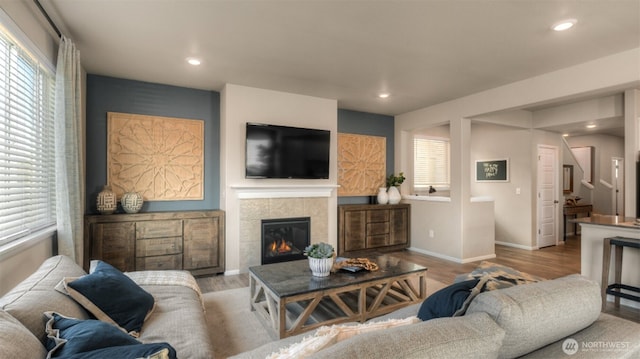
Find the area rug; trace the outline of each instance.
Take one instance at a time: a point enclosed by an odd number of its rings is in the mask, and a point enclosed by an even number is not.
[[[216,359],[226,358],[258,347],[273,340],[256,316],[254,312],[250,311],[249,287],[228,290],[205,293],[203,296],[205,304],[207,323],[214,349]],[[446,286],[446,284],[427,278],[427,296]]]

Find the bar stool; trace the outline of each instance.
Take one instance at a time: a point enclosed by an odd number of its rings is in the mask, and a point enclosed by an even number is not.
[[[621,292],[624,290],[640,293],[640,288],[627,285],[621,283],[623,247],[640,248],[640,239],[621,237],[604,238],[603,249],[602,283],[601,285],[602,307],[603,311],[606,307],[606,298],[608,293],[615,297],[615,307],[619,307],[620,303],[620,297],[631,300],[640,302],[640,296],[630,294]],[[611,247],[615,245],[615,271],[614,275],[615,279],[613,284],[609,284],[609,274],[611,254]]]

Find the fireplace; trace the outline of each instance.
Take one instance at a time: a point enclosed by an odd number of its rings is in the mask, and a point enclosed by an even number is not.
[[[300,217],[298,218],[266,219],[261,220],[261,236],[262,240],[261,263],[266,264],[303,259],[305,258],[303,252],[304,248],[310,244],[310,217]]]

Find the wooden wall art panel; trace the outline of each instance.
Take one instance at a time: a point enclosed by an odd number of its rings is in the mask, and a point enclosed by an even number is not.
[[[203,188],[204,162],[204,121],[132,114],[108,112],[107,171],[107,181],[119,199],[125,192],[134,191],[141,193],[146,201],[202,200],[204,196]]]
[[[340,186],[338,190],[338,196],[369,196],[376,195],[379,188],[385,186],[386,172],[386,138],[377,136],[372,136],[338,133],[338,183]]]

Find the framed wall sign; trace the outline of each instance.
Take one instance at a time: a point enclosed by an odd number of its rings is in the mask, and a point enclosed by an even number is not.
[[[477,160],[475,169],[476,175],[476,182],[509,182],[509,159],[496,159],[494,160]]]

